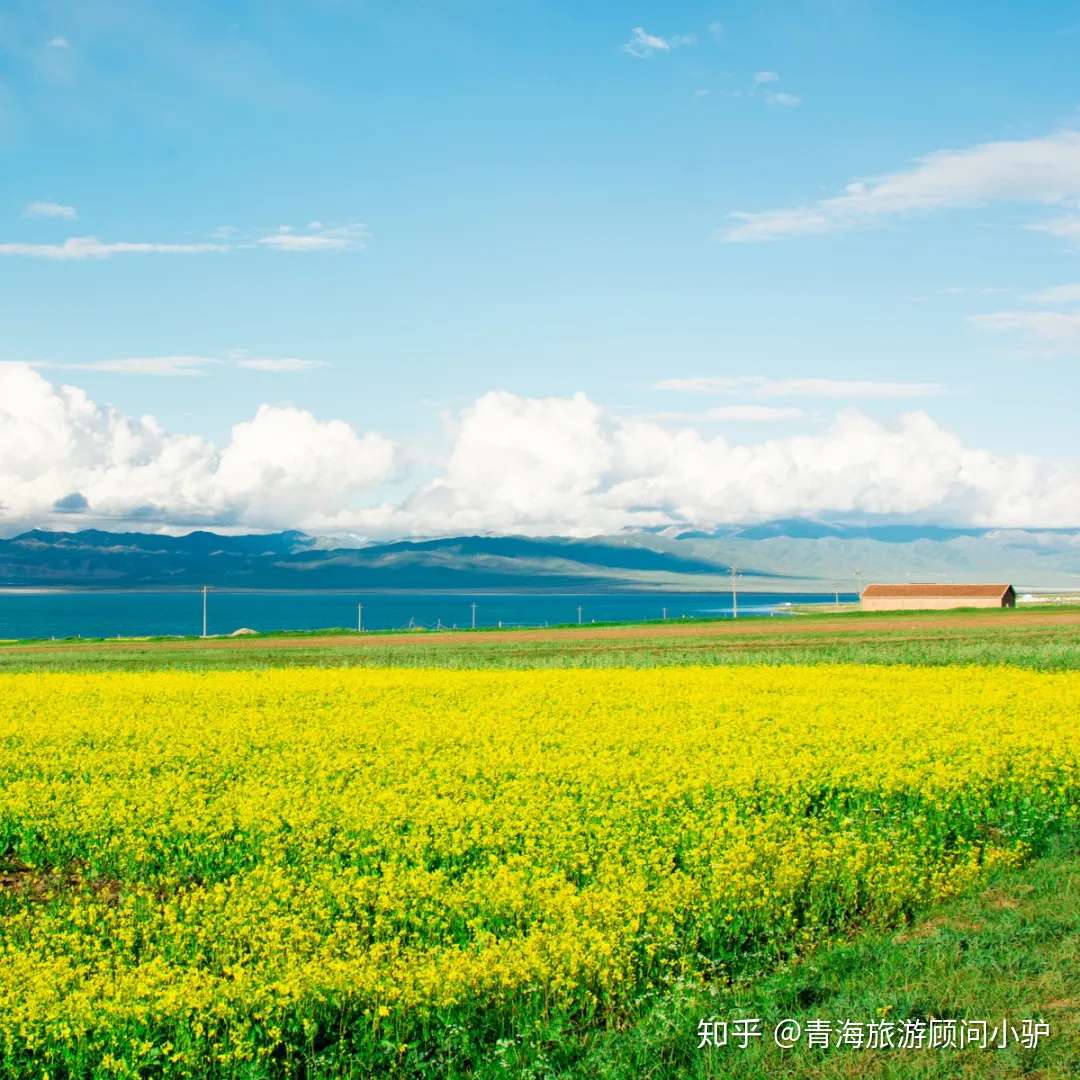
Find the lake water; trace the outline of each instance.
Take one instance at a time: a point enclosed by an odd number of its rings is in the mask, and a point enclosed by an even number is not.
[[[731,617],[733,600],[730,591],[716,593],[460,594],[309,592],[256,592],[212,590],[208,598],[208,633],[224,635],[244,626],[258,631],[303,630],[358,626],[358,604],[363,603],[363,627],[374,631],[409,627],[470,627],[474,601],[477,627],[533,627],[577,622],[579,605],[582,623],[653,620],[667,619]],[[96,637],[200,634],[202,627],[202,596],[198,591],[144,592],[0,590],[0,638]],[[741,593],[738,598],[739,617],[783,616],[786,603],[832,602],[833,594]],[[841,602],[855,599],[854,594],[840,593]]]

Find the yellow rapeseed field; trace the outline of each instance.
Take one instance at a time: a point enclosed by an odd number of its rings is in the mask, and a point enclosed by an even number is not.
[[[452,1029],[492,1039],[540,1016],[563,1013],[575,1023],[601,1023],[678,981],[716,979],[767,967],[852,923],[896,923],[919,905],[973,886],[991,867],[1020,860],[1054,831],[1077,826],[1080,789],[1080,673],[1044,674],[1005,668],[818,667],[583,671],[287,670],[263,672],[0,676],[0,1072],[52,1076],[89,1071],[257,1074],[260,1064],[286,1070],[331,1051],[378,1070],[425,1055],[427,1041]]]

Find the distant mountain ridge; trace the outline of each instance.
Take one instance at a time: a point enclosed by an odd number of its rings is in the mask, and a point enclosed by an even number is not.
[[[0,585],[81,586],[141,588],[208,585],[254,588],[344,588],[437,589],[599,587],[657,582],[678,585],[683,579],[727,573],[728,567],[686,551],[666,551],[617,538],[586,540],[475,536],[346,547],[294,531],[258,535],[226,536],[199,530],[181,537],[135,533],[112,533],[95,530],[65,533],[34,530],[0,542]]]
[[[928,525],[896,525],[858,526],[803,519],[783,519],[751,526],[735,526],[710,532],[680,532],[679,538],[720,538],[724,537],[754,540],[778,538],[797,539],[868,539],[888,543],[908,543],[920,540],[948,541],[960,537],[985,536],[994,530],[983,528],[952,528]]]
[[[1033,530],[916,526],[901,524],[856,525],[797,519],[700,531],[665,530],[576,539],[559,537],[469,536],[368,543],[349,538],[313,537],[296,530],[233,536],[198,530],[183,536],[97,530],[58,532],[37,529],[0,541],[0,586],[135,588],[221,587],[274,589],[577,590],[660,588],[703,591],[730,588],[730,567],[738,566],[742,588],[776,591],[854,589],[858,580],[1010,581],[1019,587],[1080,588],[1080,529]]]

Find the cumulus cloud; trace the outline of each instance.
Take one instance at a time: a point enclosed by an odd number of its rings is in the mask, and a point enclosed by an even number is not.
[[[665,38],[648,32],[641,26],[632,28],[631,37],[622,47],[623,51],[637,58],[644,58],[652,55],[657,52],[668,52],[672,50],[695,42],[693,35],[676,35]]]
[[[756,212],[732,213],[733,224],[724,235],[731,242],[765,241],[798,234],[821,233],[867,225],[896,214],[976,205],[996,201],[1061,205],[1080,196],[1080,132],[1068,131],[1039,138],[983,143],[967,149],[934,152],[919,160],[913,168],[848,184],[842,194],[806,205]],[[1080,237],[1080,219],[1070,217],[1034,226],[1059,235]]]
[[[1080,526],[1080,465],[1027,456],[997,455],[967,445],[920,410],[884,424],[853,409],[842,410],[823,432],[735,442],[728,432],[619,416],[584,397],[532,399],[505,392],[486,393],[457,415],[432,477],[413,480],[410,493],[400,497],[399,448],[387,438],[292,407],[260,406],[253,418],[235,425],[222,448],[198,436],[167,433],[150,417],[134,418],[95,403],[76,387],[54,386],[27,365],[2,365],[0,371],[0,525],[7,531],[63,513],[68,528],[74,520],[300,528],[328,531],[345,529],[373,536],[485,532],[576,535],[673,524],[702,526],[796,515],[891,515],[954,523],[1008,526]],[[741,424],[748,416],[734,412],[713,422]]]
[[[647,420],[619,420],[581,395],[566,399],[525,399],[509,393],[490,393],[463,412],[444,475],[398,507],[364,518],[361,524],[391,532],[442,533],[488,531],[584,535],[626,527],[649,527],[675,523],[701,526],[790,515],[885,514],[980,524],[1075,525],[1080,519],[1080,467],[1020,456],[998,456],[966,446],[923,412],[912,412],[887,426],[853,410],[843,411],[823,434],[785,437],[751,444],[732,443],[723,435],[708,437],[690,427],[674,430]]]
[[[303,522],[314,520],[340,506],[348,506],[356,494],[366,492],[391,478],[395,467],[394,442],[375,432],[360,436],[350,425],[340,420],[321,421],[305,410],[261,404],[253,420],[233,426],[229,444],[221,452],[213,477],[215,489],[242,521],[264,524],[282,523],[284,504],[293,520]]]
[[[798,107],[801,103],[801,98],[797,95],[785,92],[774,92],[766,94],[765,99],[768,104],[784,107]]]
[[[58,218],[68,220],[74,220],[77,216],[75,207],[48,201],[35,201],[28,204],[24,211],[24,217],[33,218]]]
[[[235,425],[226,446],[219,448],[199,436],[167,433],[152,417],[129,417],[113,407],[96,404],[77,386],[55,386],[26,364],[0,364],[0,522],[7,526],[45,521],[55,505],[71,513],[81,510],[99,520],[221,525],[237,523],[259,527],[300,524],[349,505],[395,474],[396,446],[381,434],[360,434],[341,420],[320,421],[304,409],[262,405],[251,420]]]
[[[45,44],[47,48],[58,49],[70,49],[70,43],[65,37],[57,35],[47,40]]]
[[[779,81],[780,77],[778,73],[771,71],[759,71],[754,76],[753,80],[755,85],[761,85],[773,83]]]
[[[674,378],[662,380],[655,384],[655,389],[686,392],[717,394],[743,394],[761,397],[775,397],[794,396],[830,398],[907,398],[939,395],[944,392],[944,386],[936,383],[904,383],[880,381],[815,378],[797,378],[779,379],[762,376],[721,376],[714,377]]]

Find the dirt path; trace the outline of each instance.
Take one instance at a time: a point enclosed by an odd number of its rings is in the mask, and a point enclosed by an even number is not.
[[[708,622],[673,622],[667,624],[469,632],[462,631],[313,635],[165,640],[111,639],[105,641],[41,643],[0,647],[2,654],[52,652],[84,649],[156,651],[342,648],[348,649],[422,645],[503,645],[521,643],[561,643],[684,638],[755,639],[783,636],[822,634],[875,636],[880,633],[905,633],[993,627],[1007,633],[1038,627],[1080,626],[1080,611],[1056,612],[1043,610],[1035,612],[989,612],[958,615],[930,615],[892,616],[873,621],[848,617],[799,616]]]

